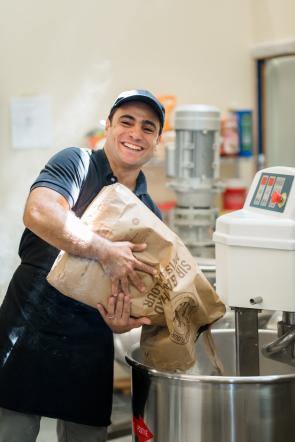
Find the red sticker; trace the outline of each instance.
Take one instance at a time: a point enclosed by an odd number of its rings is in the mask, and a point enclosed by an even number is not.
[[[137,437],[138,438],[138,442],[145,442],[153,438],[154,437],[152,433],[151,433],[149,429],[146,425],[141,416],[140,415],[138,419],[133,416],[133,425],[134,433]]]

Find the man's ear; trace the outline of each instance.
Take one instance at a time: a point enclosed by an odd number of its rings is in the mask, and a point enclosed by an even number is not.
[[[163,134],[159,135],[156,142],[156,146],[158,146],[162,141],[162,135]]]
[[[105,131],[104,129],[105,136],[107,131],[111,125],[110,119],[108,117],[105,124]]]

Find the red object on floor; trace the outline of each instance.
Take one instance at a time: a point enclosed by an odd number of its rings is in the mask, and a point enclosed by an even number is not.
[[[137,437],[139,441],[140,442],[145,442],[153,438],[154,436],[146,425],[141,416],[139,416],[138,420],[137,418],[133,416],[133,427],[134,433]]]

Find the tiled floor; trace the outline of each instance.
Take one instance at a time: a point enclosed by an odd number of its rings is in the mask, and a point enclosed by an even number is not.
[[[116,439],[115,438],[114,442],[132,442],[132,437],[130,436],[125,436],[127,437]]]
[[[54,419],[44,418],[41,421],[41,429],[38,437],[37,442],[57,442],[55,427],[56,427],[56,422]],[[132,437],[130,436],[126,436],[121,438],[113,439],[113,442],[132,442]]]

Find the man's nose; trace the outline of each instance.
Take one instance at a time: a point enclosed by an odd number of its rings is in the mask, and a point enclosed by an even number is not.
[[[136,125],[132,126],[130,133],[134,139],[141,139],[142,137],[142,130],[140,125]]]

